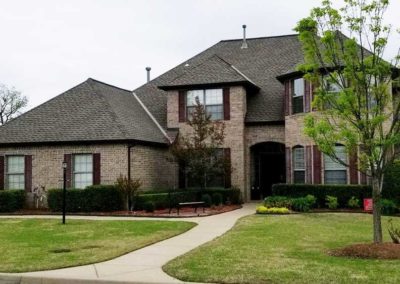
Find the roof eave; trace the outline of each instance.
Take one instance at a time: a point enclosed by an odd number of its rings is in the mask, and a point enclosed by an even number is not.
[[[196,88],[210,88],[214,87],[233,86],[237,86],[241,85],[254,90],[260,90],[260,87],[248,81],[244,80],[243,81],[225,82],[204,83],[198,83],[179,85],[169,85],[157,86],[162,90],[166,91],[173,90],[186,90]]]

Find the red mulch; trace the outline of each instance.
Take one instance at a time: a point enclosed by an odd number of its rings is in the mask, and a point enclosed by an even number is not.
[[[329,251],[329,254],[333,256],[350,257],[354,258],[375,259],[400,259],[400,244],[388,243],[377,244],[371,243],[365,244],[356,244],[352,245],[342,248]]]
[[[241,205],[225,205],[221,206],[216,206],[209,208],[205,208],[205,212],[203,214],[203,207],[198,208],[196,213],[194,208],[190,207],[185,207],[180,209],[180,215],[177,214],[177,209],[173,208],[169,215],[169,209],[155,210],[154,212],[136,211],[119,211],[109,212],[67,213],[69,215],[79,215],[102,216],[115,216],[138,217],[161,217],[168,218],[191,217],[201,217],[214,215],[231,211],[238,209],[242,207]],[[61,212],[52,212],[48,210],[44,209],[24,209],[19,211],[11,213],[1,213],[0,215],[59,215]]]

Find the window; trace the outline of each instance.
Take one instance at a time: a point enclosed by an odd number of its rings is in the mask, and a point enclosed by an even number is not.
[[[298,79],[293,80],[293,85],[292,92],[293,90],[292,97],[292,108],[294,114],[296,113],[300,113],[304,112],[303,102],[305,90],[304,78],[300,78]]]
[[[304,147],[297,147],[293,148],[293,182],[296,183],[305,183],[305,166],[304,151]]]
[[[346,166],[343,165],[333,160],[333,159],[326,155],[324,155],[324,168],[325,166],[324,183],[327,184],[347,184],[347,173]],[[347,160],[347,156],[346,154],[345,147],[344,146],[336,146],[335,150],[336,154],[337,157],[344,162],[348,161]]]
[[[187,117],[190,118],[195,109],[196,105],[196,98],[198,98],[200,103],[205,106],[206,113],[210,115],[212,120],[223,120],[223,93],[222,89],[208,89],[206,90],[192,90],[187,92],[187,97],[186,101],[187,109]]]
[[[93,184],[93,158],[92,154],[79,154],[73,156],[73,187],[82,189],[88,186]]]
[[[14,189],[18,190],[26,188],[25,187],[25,161],[24,156],[7,156],[6,166],[7,184],[7,189]]]

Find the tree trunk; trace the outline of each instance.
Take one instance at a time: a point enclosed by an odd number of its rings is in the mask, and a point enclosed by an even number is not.
[[[382,235],[381,211],[381,186],[382,186],[380,182],[377,178],[373,178],[372,180],[372,184],[373,212],[373,237],[374,243],[382,243],[383,240]]]

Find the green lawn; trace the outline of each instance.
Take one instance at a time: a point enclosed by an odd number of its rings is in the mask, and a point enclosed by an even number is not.
[[[182,280],[197,282],[232,283],[400,283],[400,261],[353,259],[334,257],[326,254],[326,250],[360,242],[370,242],[372,237],[372,216],[364,214],[323,213],[319,214],[267,215],[258,215],[242,218],[231,231],[191,252],[168,263],[164,268],[167,273]],[[394,224],[400,225],[400,218],[394,218]],[[390,240],[385,228],[385,242]],[[383,222],[386,228],[388,218],[384,218]]]
[[[111,259],[142,247],[179,234],[192,228],[195,224],[188,222],[154,221],[102,221],[68,220],[66,225],[61,225],[60,220],[38,219],[0,219],[0,272],[21,272],[52,269],[93,263]]]

